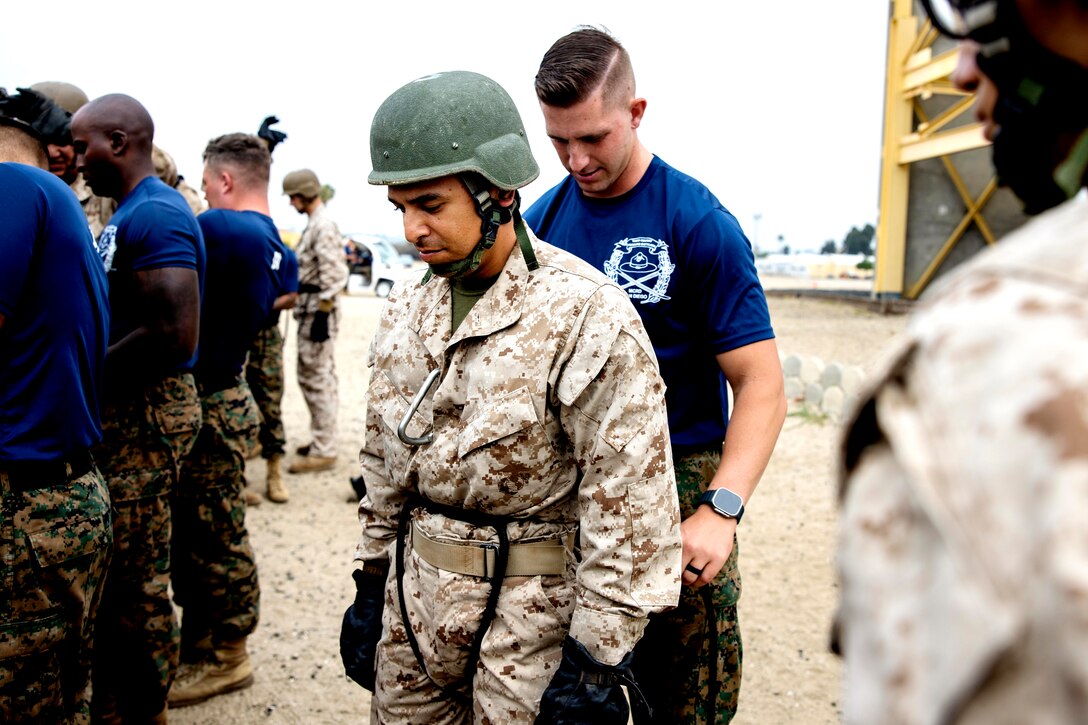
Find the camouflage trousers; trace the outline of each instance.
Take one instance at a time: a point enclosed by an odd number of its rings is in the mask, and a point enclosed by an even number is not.
[[[101,475],[96,468],[68,481],[15,481],[0,462],[0,723],[69,724],[90,722],[92,630],[102,593],[112,542],[108,493]]]
[[[285,453],[286,439],[282,418],[281,403],[284,390],[283,354],[284,339],[277,324],[260,331],[249,351],[245,372],[245,377],[257,406],[260,417],[258,441],[262,448],[261,456],[266,459]]]
[[[339,311],[335,309],[328,319],[329,339],[318,344],[308,339],[313,313],[305,312],[299,316],[297,373],[299,384],[311,415],[311,432],[312,438],[310,455],[324,457],[335,457],[337,453],[336,443],[338,406],[338,380],[335,367],[334,344],[338,329]]]
[[[741,681],[742,646],[736,606],[741,592],[737,542],[735,536],[733,550],[724,568],[714,581],[697,590],[683,586],[678,607],[660,614],[651,615],[644,635],[634,650],[634,673],[653,710],[655,723],[729,723],[736,713]],[[694,513],[698,499],[712,478],[720,462],[720,450],[674,457],[681,515],[684,520]]]
[[[256,436],[258,425],[257,408],[247,384],[240,378],[234,387],[202,394],[203,425],[195,445],[182,464],[181,477],[173,499],[173,580],[175,601],[182,610],[182,639],[185,646],[211,635],[213,645],[246,636],[254,630],[258,622],[259,591],[255,559],[245,524],[245,506],[243,497],[245,455]]]
[[[93,677],[93,704],[96,715],[116,711],[123,720],[143,721],[163,710],[178,660],[179,628],[169,594],[171,513],[169,498],[178,480],[180,462],[194,444],[200,425],[200,407],[192,374],[170,374],[129,394],[107,401],[103,411],[103,440],[94,453],[108,484],[113,511],[115,547],[96,627],[96,643]]]
[[[375,695],[371,698],[371,722],[398,723],[533,723],[542,696],[561,659],[563,641],[569,629],[575,602],[573,564],[565,576],[508,577],[503,580],[494,618],[484,637],[471,685],[467,684],[466,671],[469,648],[478,629],[491,587],[491,581],[439,570],[410,551],[406,556],[404,586],[410,621],[428,671],[422,672],[407,638],[400,610],[394,566],[387,585],[382,637],[378,646]]]

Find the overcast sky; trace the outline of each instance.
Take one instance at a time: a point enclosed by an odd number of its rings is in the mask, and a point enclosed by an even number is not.
[[[156,124],[155,142],[173,155],[184,177],[199,189],[202,151],[209,138],[232,131],[255,132],[265,115],[278,115],[289,138],[275,150],[270,207],[279,227],[299,231],[305,223],[280,193],[284,174],[308,166],[337,191],[328,211],[344,231],[401,235],[400,218],[385,198],[385,188],[369,186],[369,123],[382,100],[404,83],[432,72],[461,69],[490,75],[510,92],[521,112],[542,173],[522,194],[529,204],[565,175],[546,135],[531,84],[541,57],[554,40],[581,24],[606,25],[632,53],[638,93],[649,101],[639,137],[653,153],[708,185],[760,247],[777,252],[779,234],[793,249],[818,249],[826,239],[840,240],[851,227],[876,222],[888,4],[879,0],[702,2],[567,1],[504,3],[401,2],[189,0],[180,4],[116,0],[100,7],[63,0],[50,4],[6,3],[0,55],[0,85],[9,89],[51,79],[78,84],[91,97],[121,91],[146,105]]]

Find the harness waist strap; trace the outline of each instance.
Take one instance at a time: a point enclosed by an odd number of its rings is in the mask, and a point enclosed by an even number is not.
[[[466,541],[455,543],[435,540],[424,533],[413,522],[412,529],[412,549],[426,562],[437,568],[456,573],[490,579],[494,572],[498,544],[490,542]],[[567,552],[573,550],[574,536],[573,532],[561,538],[521,543],[515,541],[510,544],[505,576],[552,576],[561,575],[565,572]]]

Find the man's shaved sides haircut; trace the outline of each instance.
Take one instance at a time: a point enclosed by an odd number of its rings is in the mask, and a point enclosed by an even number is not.
[[[567,108],[586,99],[600,88],[607,104],[623,104],[635,96],[635,78],[629,54],[616,38],[605,30],[589,26],[582,26],[556,41],[543,57],[535,79],[535,87],[538,100],[546,105]]]
[[[205,148],[203,156],[204,162],[213,168],[227,166],[245,184],[268,184],[270,176],[271,154],[265,141],[254,135],[239,133],[231,133],[212,139]]]
[[[45,150],[37,138],[33,135],[16,126],[0,122],[0,162],[16,162],[39,167],[44,169],[48,167],[48,158]]]

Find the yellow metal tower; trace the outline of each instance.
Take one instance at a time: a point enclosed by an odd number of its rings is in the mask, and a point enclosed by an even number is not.
[[[878,296],[917,299],[971,225],[975,225],[986,244],[994,244],[995,236],[982,213],[996,190],[996,182],[992,177],[974,197],[950,156],[989,145],[978,122],[964,123],[964,114],[970,111],[974,96],[956,89],[950,79],[958,60],[959,50],[955,45],[939,53],[934,46],[941,37],[927,19],[920,23],[913,0],[892,0],[888,42],[880,200],[874,292]],[[964,208],[964,214],[915,279],[906,279],[908,225],[915,220],[908,217],[912,165],[924,160],[939,158]]]

